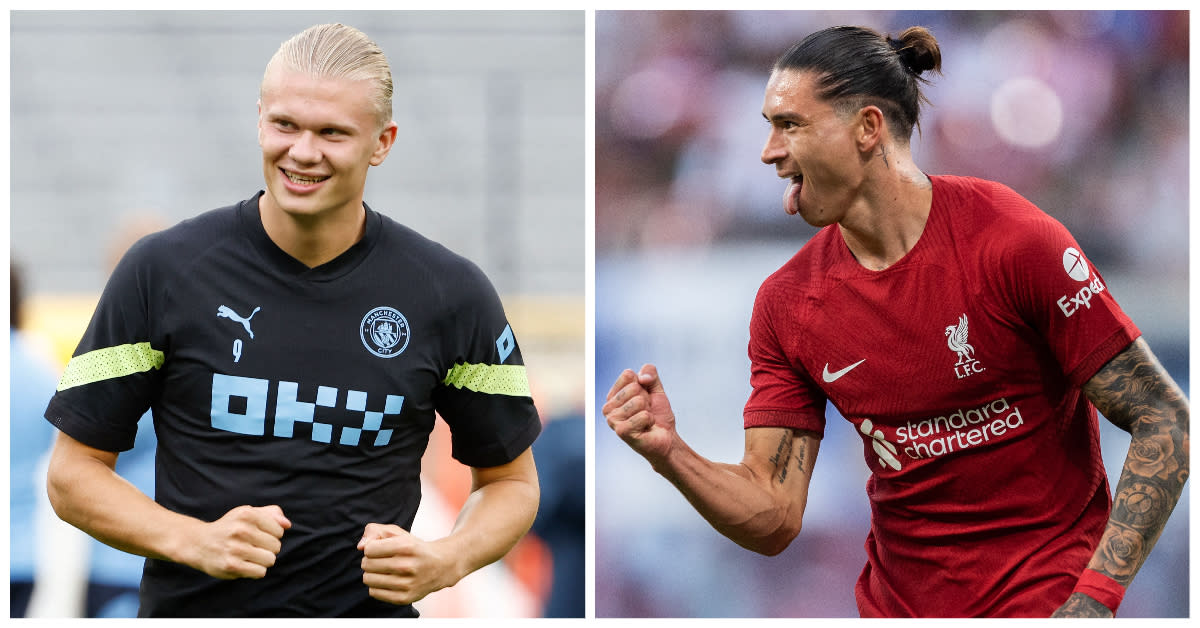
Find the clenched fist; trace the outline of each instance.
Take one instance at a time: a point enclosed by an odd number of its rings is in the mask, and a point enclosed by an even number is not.
[[[362,560],[363,582],[369,587],[369,595],[375,599],[394,604],[410,604],[420,600],[430,593],[455,584],[461,577],[456,570],[455,557],[446,555],[441,546],[434,542],[423,541],[397,525],[370,523],[365,526],[364,534],[357,547],[365,553]]]
[[[653,464],[667,457],[676,439],[675,417],[655,366],[647,364],[637,373],[627,369],[620,374],[609,392],[602,410],[608,424],[619,437]]]
[[[225,579],[264,577],[267,569],[275,564],[276,557],[281,548],[281,537],[291,524],[278,505],[255,507],[244,505],[232,509],[216,521],[203,524],[193,541],[191,556],[186,563],[216,578]]]

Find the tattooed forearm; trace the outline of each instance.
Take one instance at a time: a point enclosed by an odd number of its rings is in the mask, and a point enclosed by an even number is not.
[[[1167,503],[1172,497],[1164,486],[1154,484],[1134,475],[1117,491],[1113,505],[1113,510],[1119,520],[1135,531],[1153,530],[1164,526],[1167,513],[1155,506],[1159,504]]]
[[[1097,408],[1110,421],[1125,431],[1132,432],[1135,421],[1141,419],[1150,424],[1167,422],[1178,423],[1186,438],[1188,421],[1188,404],[1181,391],[1152,353],[1143,339],[1139,338],[1102,368],[1084,387],[1084,391]]]
[[[790,433],[783,436],[777,444],[775,452],[768,460],[772,466],[772,476],[778,484],[783,485],[792,471],[804,474],[806,473],[807,451],[807,444],[810,438],[820,438],[815,436],[805,435],[795,437]]]
[[[792,457],[795,462],[796,470],[801,473],[805,473],[806,449],[805,445],[808,437],[804,437],[799,440],[801,445],[798,449],[796,455]]]
[[[1185,397],[1150,351],[1144,340],[1138,339],[1097,373],[1084,387],[1085,393],[1107,419],[1131,434],[1131,445],[1116,487],[1113,507],[1108,525],[1089,567],[1106,574],[1126,586],[1132,580],[1161,533],[1169,515],[1179,498],[1189,473],[1189,406]]]
[[[1105,618],[1112,617],[1113,613],[1104,605],[1088,596],[1078,593],[1073,593],[1067,602],[1054,613],[1051,617],[1096,618]]]
[[[778,478],[778,481],[781,485],[786,480],[788,472],[788,463],[792,456],[792,435],[789,433],[781,437],[775,453],[769,460],[773,465]]]

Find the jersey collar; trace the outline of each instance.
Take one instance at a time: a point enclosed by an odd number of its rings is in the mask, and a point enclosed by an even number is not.
[[[350,272],[362,262],[373,248],[379,236],[381,225],[380,215],[374,211],[364,202],[366,217],[363,237],[347,250],[333,260],[311,269],[288,254],[276,245],[267,234],[258,211],[259,201],[264,192],[261,190],[253,196],[239,204],[238,211],[240,225],[258,251],[262,254],[267,264],[275,270],[290,277],[311,281],[328,281],[336,279]]]

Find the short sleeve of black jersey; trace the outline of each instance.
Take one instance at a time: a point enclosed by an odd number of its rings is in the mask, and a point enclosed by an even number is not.
[[[532,399],[522,356],[514,333],[505,316],[501,302],[491,283],[477,266],[467,263],[461,270],[461,277],[449,278],[453,291],[453,315],[446,323],[449,327],[444,333],[453,363],[434,394],[435,408],[449,426],[452,434],[452,456],[463,464],[477,468],[497,466],[510,462],[531,445],[540,432],[541,424]]]
[[[125,451],[133,448],[139,419],[151,405],[160,384],[165,349],[162,339],[154,337],[151,321],[152,299],[150,281],[153,265],[149,237],[138,242],[123,258],[111,275],[85,333],[66,368],[55,394],[50,401],[44,416],[60,430],[86,445],[108,451]]]

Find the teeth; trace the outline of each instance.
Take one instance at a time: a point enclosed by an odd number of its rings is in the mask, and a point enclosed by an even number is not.
[[[311,178],[301,177],[285,171],[285,175],[293,182],[299,184],[313,184],[327,179],[329,177]]]

